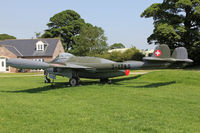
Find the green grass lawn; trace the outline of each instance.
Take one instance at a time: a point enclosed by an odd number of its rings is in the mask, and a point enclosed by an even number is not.
[[[108,133],[117,133],[150,132],[154,133],[158,132],[175,133],[181,132],[190,133],[195,133],[200,132],[200,71],[180,70],[164,70],[147,73],[149,74],[138,76],[134,75],[113,79],[113,84],[109,84],[105,85],[99,84],[97,80],[83,80],[82,86],[74,87],[69,87],[66,83],[68,79],[60,77],[56,80],[55,88],[53,88],[48,84],[43,83],[43,77],[7,77],[0,77],[0,133],[68,133],[72,132],[77,133]]]

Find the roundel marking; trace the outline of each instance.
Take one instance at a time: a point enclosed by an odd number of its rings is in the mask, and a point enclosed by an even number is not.
[[[160,56],[161,55],[161,51],[159,50],[157,50],[153,53],[157,56]]]

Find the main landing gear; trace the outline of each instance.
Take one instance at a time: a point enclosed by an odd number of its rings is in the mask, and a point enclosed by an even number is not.
[[[69,82],[70,86],[74,86],[79,85],[80,81],[81,80],[77,77],[73,77],[71,78],[70,78]]]
[[[109,83],[110,85],[111,82],[112,81],[107,78],[101,78],[100,81],[100,83],[104,83],[102,84]]]
[[[79,85],[80,81],[80,79],[77,72],[73,72],[72,75],[72,76],[69,81],[70,86],[75,86]]]

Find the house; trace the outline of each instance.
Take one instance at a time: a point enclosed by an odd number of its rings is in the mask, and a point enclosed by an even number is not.
[[[109,53],[114,52],[121,52],[122,53],[131,48],[120,48],[116,49],[108,50]]]
[[[15,58],[21,58],[30,59],[38,61],[49,61],[56,57],[59,53],[63,53],[64,51],[64,49],[60,40],[58,39],[18,39],[16,40],[10,40],[0,41],[0,72],[16,72],[20,71],[18,69],[6,66],[6,59]]]
[[[147,57],[151,55],[152,53],[153,55],[154,49],[148,50],[147,48],[146,50],[143,49],[139,51]]]

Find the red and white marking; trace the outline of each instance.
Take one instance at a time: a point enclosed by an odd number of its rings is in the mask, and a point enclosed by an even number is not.
[[[161,55],[161,51],[159,50],[157,50],[153,53],[157,56],[160,56]]]

